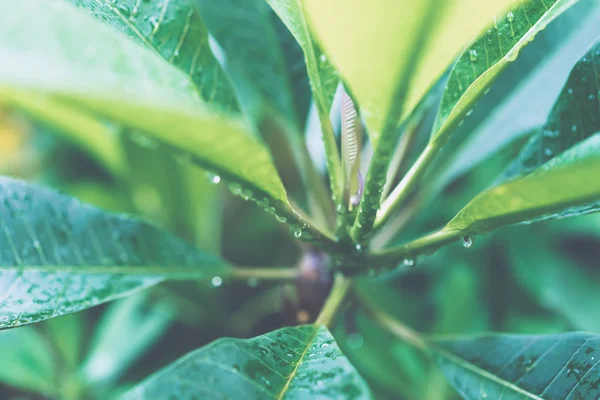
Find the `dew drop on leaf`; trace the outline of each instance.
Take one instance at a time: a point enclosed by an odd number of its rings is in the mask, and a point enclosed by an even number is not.
[[[298,225],[293,225],[289,227],[291,232],[294,237],[299,238],[301,237],[303,233],[302,229],[303,228]]]
[[[277,221],[281,223],[285,223],[287,220],[287,218],[282,216],[276,215],[275,216]]]
[[[472,62],[474,62],[478,60],[478,55],[476,50],[474,49],[473,49],[469,51],[469,57]]]
[[[243,190],[242,190],[239,195],[243,200],[247,201],[253,198],[253,193],[251,190],[247,189]]]
[[[415,259],[411,258],[405,258],[403,261],[403,265],[407,267],[413,267],[416,263]]]
[[[222,285],[223,281],[221,277],[219,276],[214,276],[211,281],[211,285],[214,287],[219,287]]]
[[[230,183],[228,187],[229,187],[230,192],[234,195],[240,195],[242,191],[242,189],[240,185],[236,183]]]
[[[276,211],[277,210],[273,207],[267,207],[263,210],[268,214],[271,215],[275,215]]]
[[[206,173],[207,177],[212,184],[218,184],[221,182],[221,178],[218,174],[210,173],[212,172],[208,172]]]
[[[469,236],[467,235],[462,238],[463,246],[466,248],[471,248],[474,242],[474,237]]]
[[[252,277],[247,280],[247,285],[252,288],[254,288],[258,286],[259,282],[260,281],[256,278]]]

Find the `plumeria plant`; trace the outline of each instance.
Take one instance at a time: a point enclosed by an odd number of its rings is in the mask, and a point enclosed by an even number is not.
[[[36,173],[13,169],[0,179],[0,310],[1,398],[104,399],[528,399],[573,400],[600,399],[600,274],[600,219],[592,213],[600,209],[600,2],[588,0],[2,0],[0,12],[0,100],[4,126],[16,122],[30,136],[13,151],[38,154]]]

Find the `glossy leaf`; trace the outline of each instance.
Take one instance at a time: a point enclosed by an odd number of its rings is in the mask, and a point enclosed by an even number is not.
[[[339,81],[337,72],[320,48],[309,29],[303,5],[301,0],[266,0],[288,28],[303,49],[308,75],[310,79],[314,102],[318,113],[321,126],[323,140],[326,150],[326,160],[331,179],[332,191],[336,197],[341,196],[341,186],[342,174],[339,159],[339,154],[332,125],[329,116],[333,100]]]
[[[520,50],[526,45],[555,18],[578,0],[531,0],[526,2],[521,2],[505,15],[495,18],[492,25],[488,31],[470,44],[457,59],[450,73],[432,135],[432,141],[445,140],[444,136],[450,133],[448,129],[461,121],[470,110],[479,97],[483,96],[492,83],[510,62],[515,60]]]
[[[560,233],[566,228],[562,223],[553,233],[554,240],[550,240],[546,237],[533,230],[527,230],[510,241],[510,246],[507,252],[510,256],[512,270],[519,284],[535,299],[544,307],[555,311],[564,317],[578,330],[594,332],[600,332],[600,310],[596,305],[600,280],[593,270],[587,269],[578,263],[564,251],[559,241],[570,237]],[[520,246],[525,238],[527,238],[527,249]]]
[[[283,54],[270,13],[268,5],[262,0],[253,0],[240,3],[229,0],[194,0],[211,33],[223,52],[223,62],[236,90],[242,106],[257,123],[261,123],[266,114],[273,112],[293,123],[297,123],[289,77],[285,73],[286,69]]]
[[[31,323],[88,308],[150,286],[170,278],[201,279],[228,272],[227,264],[218,258],[196,249],[177,238],[152,226],[121,215],[109,214],[58,193],[9,178],[0,178],[0,235],[3,245],[0,251],[0,329]]]
[[[572,146],[581,141],[600,131],[600,41],[588,51],[574,67],[568,79],[543,128],[528,142],[520,155],[504,174],[508,178],[526,174],[548,161],[561,154]]]
[[[357,100],[370,130],[371,139],[376,147],[381,132],[388,119],[396,120],[414,108],[420,99],[440,76],[469,40],[473,38],[493,21],[493,17],[508,9],[516,1],[510,0],[496,1],[492,3],[473,0],[455,0],[442,5],[436,1],[406,1],[388,0],[375,2],[331,0],[303,0],[304,6],[317,36],[325,51],[339,71]],[[407,95],[403,89],[410,88]],[[395,45],[389,46],[391,40]]]
[[[309,325],[282,329],[251,339],[221,339],[191,353],[150,377],[125,395],[121,399],[162,399],[177,398],[182,400],[198,398],[240,398],[254,399],[271,398],[275,399],[328,398],[361,399],[370,398],[369,389],[339,348],[328,330],[322,326]]]
[[[556,335],[495,335],[434,341],[432,351],[438,363],[454,388],[467,400],[476,399],[537,399],[560,400],[595,399],[600,395],[600,336],[586,333],[569,333]]]
[[[488,87],[478,94],[474,105],[463,108],[464,117],[457,120],[453,127],[444,128],[447,139],[420,182],[422,187],[436,186],[440,189],[450,183],[453,178],[485,160],[492,154],[526,132],[530,132],[544,125],[555,101],[569,75],[575,61],[585,53],[591,44],[597,40],[598,31],[596,22],[600,15],[600,4],[594,0],[579,0],[536,34],[534,39],[520,50],[515,60],[505,64]],[[487,33],[481,39],[486,39]]]
[[[99,2],[95,0],[67,0],[80,7],[89,10],[99,20],[117,29],[142,45],[152,50],[185,73],[195,84],[202,99],[225,111],[236,111],[237,102],[229,81],[209,47],[208,32],[198,12],[189,0],[150,0],[146,1],[130,0],[107,1]]]
[[[504,225],[576,215],[597,210],[600,199],[600,181],[597,174],[600,169],[600,134],[596,134],[541,167],[526,177],[505,183],[485,191],[478,195],[449,222],[443,231],[460,231],[470,234],[485,233]]]
[[[0,36],[0,98],[9,101],[24,94],[43,93],[50,95],[59,104],[76,109],[84,109],[98,113],[130,127],[144,132],[170,146],[193,157],[193,161],[230,179],[244,183],[282,203],[282,207],[288,207],[285,192],[268,153],[261,145],[248,136],[246,129],[240,122],[209,111],[198,95],[196,87],[187,75],[173,67],[149,50],[69,4],[62,2],[47,3],[40,0],[24,0],[13,6],[10,13],[0,15],[0,27],[7,33]]]

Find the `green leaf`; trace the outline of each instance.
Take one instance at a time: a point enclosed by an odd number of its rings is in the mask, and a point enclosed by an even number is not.
[[[491,3],[474,0],[455,0],[443,5],[435,0],[422,1],[392,0],[373,2],[334,0],[302,0],[318,39],[356,98],[370,130],[371,139],[375,148],[386,123],[394,126],[402,114],[406,115],[418,102],[468,42],[493,21],[493,17],[505,10],[516,1],[504,0]],[[391,40],[395,45],[389,46]]]
[[[476,104],[463,110],[467,114],[451,129],[445,129],[448,137],[446,142],[420,182],[424,186],[428,186],[433,179],[437,182],[433,185],[450,183],[448,179],[458,171],[455,162],[459,162],[462,167],[471,167],[486,159],[492,153],[524,133],[544,125],[554,102],[568,77],[575,60],[579,59],[597,39],[598,34],[595,23],[600,13],[600,6],[595,0],[579,0],[539,32],[532,41],[520,50],[516,59],[506,65],[477,99]]]
[[[578,238],[590,239],[590,236],[565,235],[565,222],[553,230],[552,240],[548,240],[548,236],[542,236],[534,230],[526,230],[523,236],[518,236],[511,241],[508,253],[511,260],[511,267],[517,281],[525,289],[544,307],[555,311],[569,321],[576,329],[593,332],[600,332],[600,310],[596,305],[600,277],[592,268],[588,269],[563,250],[565,246],[560,240],[571,239],[571,243]],[[522,251],[522,240],[527,235],[527,251]],[[542,226],[546,233],[549,226]]]
[[[242,109],[255,130],[269,147],[279,171],[285,174],[283,178],[291,192],[298,192],[309,195],[310,209],[316,217],[324,221],[327,217],[314,208],[315,203],[321,205],[321,209],[330,206],[330,198],[320,176],[311,161],[301,133],[305,121],[297,121],[292,87],[285,62],[283,50],[276,31],[274,15],[264,0],[249,0],[242,3],[232,0],[194,0],[215,41],[215,45],[222,54],[222,63],[235,88]],[[304,190],[296,190],[300,183],[304,185]]]
[[[288,28],[303,49],[308,75],[310,79],[313,96],[321,125],[323,142],[325,146],[327,166],[331,179],[332,191],[336,198],[340,198],[342,191],[342,174],[335,134],[329,116],[333,100],[339,81],[337,72],[320,49],[309,29],[301,0],[266,0]]]
[[[451,134],[451,130],[466,116],[479,98],[484,95],[486,91],[508,64],[516,59],[520,50],[535,38],[536,34],[545,28],[548,24],[578,0],[531,0],[519,4],[505,15],[494,19],[494,25],[483,35],[470,44],[457,59],[451,70],[432,134],[432,141],[446,141],[445,135]]]
[[[600,134],[596,134],[524,177],[489,189],[478,195],[447,224],[443,231],[458,231],[468,234],[485,233],[504,225],[576,215],[597,210],[600,199],[600,181],[597,176],[600,165]]]
[[[272,112],[284,118],[296,127],[300,126],[296,116],[290,81],[287,75],[283,53],[268,5],[262,0],[252,0],[241,3],[230,0],[194,0],[211,34],[223,51],[225,69],[233,83],[242,107],[255,122],[260,124],[265,116]]]
[[[251,339],[221,339],[191,353],[150,377],[131,391],[125,394],[121,399],[163,399],[176,398],[184,400],[198,398],[242,398],[255,399],[272,398],[276,399],[327,398],[362,399],[370,398],[369,389],[339,348],[328,330],[323,326],[307,325],[282,329]]]
[[[148,292],[143,292],[111,304],[99,320],[92,339],[90,352],[82,367],[82,373],[87,384],[102,385],[112,384],[117,379],[146,351],[160,339],[170,326],[175,316],[175,310],[165,302],[154,302],[149,297]]]
[[[11,368],[1,368],[0,373],[0,382],[11,386],[47,395],[57,394],[57,389],[55,385],[57,376],[55,355],[52,346],[44,337],[31,327],[27,327],[17,330],[0,331],[0,350],[3,360]]]
[[[206,105],[198,96],[196,87],[189,77],[157,56],[155,52],[147,49],[71,5],[63,2],[46,3],[40,0],[24,0],[12,7],[10,12],[0,15],[0,27],[6,31],[0,38],[0,58],[4,60],[0,68],[0,99],[9,100],[26,94],[31,101],[35,101],[33,94],[46,93],[56,104],[98,113],[137,130],[143,131],[167,145],[193,157],[193,161],[232,180],[240,182],[256,190],[256,196],[268,196],[280,202],[282,208],[289,209],[285,192],[269,155],[262,145],[249,137],[246,129],[240,122],[208,110]]]
[[[470,338],[460,338],[453,340],[438,340],[430,343],[434,345],[432,352],[449,381],[464,399],[559,399],[563,400],[594,399],[600,395],[600,336],[587,333],[567,333],[556,335],[493,335]]]
[[[598,42],[580,59],[573,69],[543,128],[528,142],[520,155],[506,171],[505,177],[510,178],[526,174],[548,161],[554,158],[581,141],[589,137],[600,130],[600,42]]]
[[[154,51],[164,59],[184,72],[195,84],[202,99],[224,111],[237,111],[237,101],[228,79],[210,49],[208,39],[208,32],[198,12],[189,0],[171,0],[167,1],[157,0],[144,1],[130,0],[104,1],[100,3],[96,0],[68,0],[69,2],[89,11],[99,20],[117,29],[142,45]]]
[[[82,310],[156,284],[166,279],[201,279],[227,273],[228,267],[224,261],[194,248],[177,238],[152,226],[121,215],[109,214],[58,193],[9,178],[0,178],[0,233],[4,245],[0,251],[0,329],[10,328]]]

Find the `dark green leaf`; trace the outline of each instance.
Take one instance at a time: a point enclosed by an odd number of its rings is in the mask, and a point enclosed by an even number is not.
[[[505,176],[509,178],[526,174],[548,161],[559,155],[577,143],[589,137],[600,130],[600,41],[588,51],[575,66],[568,79],[544,126],[526,145],[521,154],[506,171]]]
[[[585,268],[566,252],[561,244],[560,240],[583,238],[592,239],[588,236],[580,236],[568,235],[564,233],[566,225],[570,225],[571,220],[560,224],[552,233],[552,241],[533,230],[526,230],[523,236],[519,235],[511,241],[509,251],[512,270],[519,284],[531,294],[542,306],[555,311],[569,321],[576,329],[594,332],[600,332],[600,308],[596,306],[600,277],[594,270]],[[522,246],[524,236],[528,239],[526,251]],[[590,247],[600,243],[597,239],[589,244]]]
[[[494,19],[494,25],[485,33],[468,46],[455,63],[450,74],[432,135],[432,140],[440,140],[440,136],[445,134],[446,126],[452,126],[459,122],[467,114],[478,98],[482,96],[493,81],[507,65],[517,57],[520,50],[530,42],[542,29],[578,0],[531,0],[524,3],[520,3],[505,15]]]
[[[290,82],[287,74],[282,50],[268,6],[263,0],[254,0],[241,2],[230,0],[194,0],[211,34],[222,49],[225,67],[235,87],[241,106],[254,121],[258,123],[270,112],[274,112],[298,127],[299,123],[296,117]]]
[[[431,342],[433,346],[432,351],[438,363],[453,386],[466,400],[477,399],[534,399],[563,400],[596,399],[600,394],[600,336],[586,333],[568,333],[556,335],[494,335],[451,340],[439,340]]]
[[[191,353],[150,377],[144,382],[123,396],[122,399],[165,399],[176,398],[181,400],[203,398],[289,399],[318,398],[370,399],[369,389],[338,347],[328,330],[322,326],[309,325],[282,329],[251,339],[221,339]]]
[[[121,215],[112,215],[52,191],[7,178],[0,178],[0,235],[4,244],[0,251],[0,329],[31,323],[88,308],[150,286],[170,278],[203,279],[227,272],[227,264],[218,258],[196,249],[177,238],[152,226]]]
[[[200,95],[206,102],[225,111],[235,111],[237,107],[235,95],[225,74],[210,50],[207,30],[197,11],[189,0],[147,0],[143,1],[133,0],[104,1],[100,3],[96,0],[67,0],[80,7],[89,10],[98,19],[119,30],[142,45],[157,52],[160,56],[187,74],[195,84]]]
[[[462,111],[469,113],[460,119],[457,126],[449,130],[449,137],[424,178],[423,186],[447,185],[452,176],[457,174],[459,169],[471,168],[487,158],[500,148],[525,133],[544,125],[554,102],[575,63],[597,39],[598,34],[596,21],[600,15],[600,6],[596,0],[580,0],[537,33],[533,41],[522,48],[516,59],[506,65],[477,99],[476,104]]]

